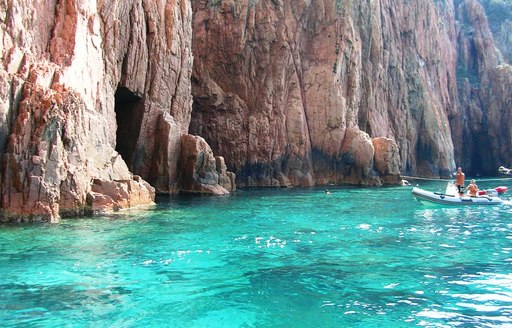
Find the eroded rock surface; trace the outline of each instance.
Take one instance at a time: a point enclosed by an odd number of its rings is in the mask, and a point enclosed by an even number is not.
[[[195,1],[193,93],[195,100],[192,116],[191,132],[205,137],[216,153],[225,157],[229,169],[235,172],[241,185],[308,185],[325,182],[375,184],[386,180],[379,177],[379,171],[374,165],[370,138],[387,138],[395,141],[398,147],[393,163],[400,163],[401,172],[434,176],[447,175],[454,167],[453,147],[448,117],[457,111],[456,54],[451,42],[455,39],[454,8],[451,2],[420,1],[416,2],[376,1],[366,2],[314,1],[241,1]],[[360,163],[347,154],[348,137],[359,135],[355,130],[368,134],[368,141],[358,143],[366,157]]]
[[[61,0],[39,1],[16,0],[0,2],[0,157],[0,203],[2,219],[56,219],[60,216],[103,211],[152,202],[154,192],[171,193],[184,189],[191,192],[222,193],[234,189],[234,176],[242,186],[306,186],[329,183],[345,183],[375,185],[397,182],[398,173],[436,177],[449,175],[457,165],[463,165],[467,173],[493,174],[498,166],[512,163],[510,121],[511,75],[509,45],[494,42],[506,43],[507,18],[490,27],[485,11],[492,7],[487,0],[484,8],[477,0],[449,1],[369,1],[181,0],[101,1]]]
[[[456,157],[464,167],[471,171],[486,175],[497,175],[499,166],[509,166],[512,161],[512,131],[510,127],[512,116],[511,112],[512,86],[512,67],[506,62],[507,56],[503,56],[497,49],[484,9],[477,0],[466,0],[458,7],[457,16],[460,23],[458,34],[459,64],[457,68],[457,73],[459,77],[459,89],[461,110],[456,122],[451,122],[455,137],[454,141]],[[512,42],[499,48],[505,49],[512,46]]]
[[[114,180],[94,179],[91,190],[87,195],[87,202],[90,207],[93,214],[99,214],[118,210],[124,208],[131,208],[152,203],[155,197],[154,189],[146,182],[138,176],[133,176],[132,178],[125,180]]]
[[[400,170],[401,164],[399,161],[399,156],[397,156],[399,150],[397,144],[393,140],[386,138],[374,138],[372,142],[375,152],[374,161],[375,161],[374,165],[377,171],[386,184],[397,184],[401,183]]]
[[[0,151],[2,155],[1,196],[2,220],[58,220],[60,215],[70,215],[130,207],[153,202],[155,190],[145,180],[156,186],[158,191],[169,192],[177,189],[180,138],[188,129],[191,107],[190,78],[192,61],[191,48],[191,9],[189,1],[128,1],[102,2],[73,0],[33,1],[16,0],[0,3],[0,31],[2,62],[0,66]],[[132,171],[143,177],[133,176]]]

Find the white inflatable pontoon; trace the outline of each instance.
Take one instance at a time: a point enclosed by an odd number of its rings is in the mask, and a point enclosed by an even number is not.
[[[417,187],[414,187],[412,190],[413,197],[422,203],[429,204],[456,205],[454,206],[477,205],[498,205],[503,203],[503,201],[500,197],[493,195],[483,195],[475,197],[465,196],[467,195],[462,196],[462,197],[458,195],[454,186],[449,184],[446,193],[441,193],[428,191]]]

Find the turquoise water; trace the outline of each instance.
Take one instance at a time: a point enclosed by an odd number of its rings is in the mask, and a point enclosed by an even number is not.
[[[512,327],[512,207],[509,203],[496,207],[448,208],[427,208],[416,202],[410,195],[411,186],[388,188],[333,188],[329,196],[320,189],[273,189],[240,191],[228,197],[185,197],[164,199],[155,207],[143,212],[128,212],[101,218],[64,220],[59,224],[40,224],[0,226],[0,321],[3,327],[313,327]],[[430,183],[421,187],[442,190],[445,185]]]

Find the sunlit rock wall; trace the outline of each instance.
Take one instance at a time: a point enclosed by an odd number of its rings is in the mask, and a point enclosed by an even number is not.
[[[0,88],[0,152],[2,160],[0,201],[3,220],[57,220],[63,214],[74,215],[104,209],[112,209],[152,203],[155,190],[146,182],[132,173],[139,174],[161,191],[170,191],[176,188],[178,177],[177,168],[181,135],[188,130],[191,107],[190,78],[192,64],[191,45],[191,7],[189,1],[80,1],[76,0],[32,1],[19,0],[0,3],[0,43],[2,58]]]

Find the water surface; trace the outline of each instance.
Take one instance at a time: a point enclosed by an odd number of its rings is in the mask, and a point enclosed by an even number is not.
[[[509,202],[497,207],[424,207],[411,197],[411,187],[375,188],[348,188],[336,187],[329,196],[320,189],[272,189],[239,191],[228,197],[182,197],[161,199],[158,205],[146,211],[130,211],[102,218],[67,219],[58,224],[37,224],[0,226],[0,321],[6,327],[256,327],[458,327],[512,327],[512,207]],[[431,190],[443,190],[444,185],[436,182],[420,185]]]

